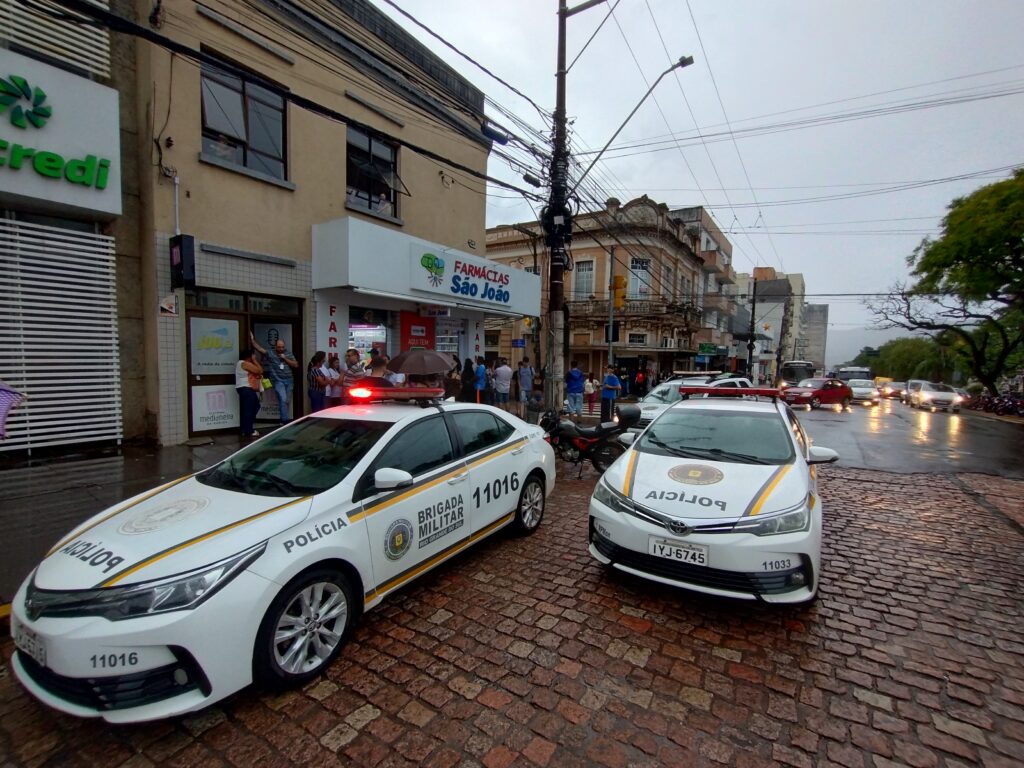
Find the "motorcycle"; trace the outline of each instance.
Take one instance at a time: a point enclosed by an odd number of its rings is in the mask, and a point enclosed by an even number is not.
[[[593,427],[581,427],[567,418],[562,418],[567,412],[556,413],[553,409],[544,412],[539,423],[545,431],[545,438],[552,446],[557,456],[563,460],[578,465],[581,478],[583,462],[589,460],[599,473],[606,471],[617,458],[625,452],[625,448],[616,438],[640,421],[640,407],[633,405],[616,407],[617,421],[603,423]]]

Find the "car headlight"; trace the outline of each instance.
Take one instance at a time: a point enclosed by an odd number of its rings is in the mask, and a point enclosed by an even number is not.
[[[804,504],[798,509],[791,512],[764,518],[755,518],[739,521],[733,528],[734,532],[750,533],[759,536],[778,535],[808,530],[810,522],[810,512],[808,504]]]
[[[930,392],[920,392],[918,397],[922,400],[929,400],[933,397],[932,396]]]
[[[30,583],[25,600],[25,610],[33,620],[42,616],[65,617],[100,616],[113,621],[178,610],[193,609],[217,592],[263,553],[267,545],[263,543],[212,564],[189,572],[162,579],[125,586],[73,591],[57,591],[43,590]]]
[[[593,499],[605,505],[617,513],[624,513],[628,514],[633,513],[635,509],[631,501],[623,495],[618,493],[605,483],[602,478],[597,484],[593,493]]]
[[[964,400],[963,396],[962,396],[958,394],[954,396],[953,401],[956,403],[962,403]]]

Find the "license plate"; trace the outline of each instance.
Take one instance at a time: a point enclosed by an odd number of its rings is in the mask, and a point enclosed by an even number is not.
[[[649,541],[649,554],[692,565],[707,566],[708,547],[689,544],[651,537]]]
[[[33,659],[41,666],[46,667],[46,651],[45,642],[33,632],[19,623],[15,622],[13,628],[13,637],[16,648]]]

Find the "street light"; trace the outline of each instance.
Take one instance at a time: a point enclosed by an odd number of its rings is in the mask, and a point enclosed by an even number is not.
[[[604,153],[663,78],[676,69],[681,69],[694,63],[693,56],[684,56],[663,72],[659,76],[642,97],[605,145],[595,156],[590,164],[576,182],[569,194],[573,194],[583,181]]]

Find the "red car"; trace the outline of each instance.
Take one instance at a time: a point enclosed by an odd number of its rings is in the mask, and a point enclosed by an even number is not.
[[[841,404],[845,409],[853,399],[853,393],[850,387],[843,381],[833,378],[814,378],[801,380],[797,386],[786,388],[782,393],[782,397],[789,406],[808,405],[813,409],[825,404]]]

